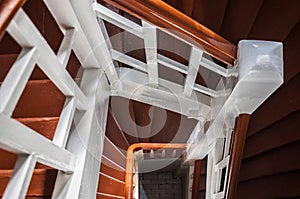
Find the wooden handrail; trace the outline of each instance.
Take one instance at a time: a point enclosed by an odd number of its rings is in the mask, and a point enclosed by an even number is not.
[[[244,146],[245,144],[250,116],[249,114],[242,114],[237,118],[233,137],[232,146],[231,150],[231,154],[228,171],[229,173],[228,177],[226,198],[229,199],[233,199],[235,198],[235,194],[238,182],[239,173],[242,160]]]
[[[194,166],[193,182],[192,191],[192,199],[198,199],[199,187],[200,183],[201,169],[201,164],[202,164],[201,160],[196,160]]]
[[[0,6],[0,40],[1,40],[9,23],[17,12],[22,6],[26,1],[27,0],[3,0],[3,1]]]
[[[127,150],[126,168],[125,183],[125,199],[132,199],[133,195],[133,176],[134,158],[134,151],[141,149],[147,150],[168,149],[182,149],[186,148],[186,144],[182,144],[164,143],[135,143],[137,144],[132,144]]]
[[[208,54],[225,63],[231,65],[233,65],[236,58],[236,52],[237,50],[235,45],[220,36],[199,23],[188,16],[179,11],[162,1],[158,0],[103,0],[106,2],[136,17],[149,22],[160,28],[165,30],[186,42],[192,45],[200,48],[205,50]]]

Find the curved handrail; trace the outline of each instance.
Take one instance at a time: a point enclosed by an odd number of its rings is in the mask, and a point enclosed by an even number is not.
[[[27,0],[5,0],[1,3],[0,8],[0,41],[4,34],[7,27],[9,23],[12,19],[16,13],[22,6],[26,1]]]
[[[212,56],[229,65],[233,65],[236,58],[236,46],[212,31],[191,18],[184,14],[162,1],[158,0],[103,0],[106,2],[138,18],[142,19],[151,23],[158,27],[163,29],[194,46],[198,47],[205,50],[208,54]]]
[[[182,149],[186,148],[186,144],[182,144],[164,143],[135,143],[137,144],[132,144],[127,150],[126,168],[125,183],[125,199],[132,199],[133,195],[133,176],[134,156],[134,151],[141,149],[149,150],[154,149],[152,150],[163,149],[167,149],[165,148],[172,149]]]

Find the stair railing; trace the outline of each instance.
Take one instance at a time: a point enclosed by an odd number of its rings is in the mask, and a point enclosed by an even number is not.
[[[121,0],[103,0],[106,2],[138,18],[151,23],[152,24],[157,27],[165,30],[187,43],[195,47],[202,49],[210,55],[223,62],[230,65],[233,65],[236,58],[236,46],[233,44],[207,28],[181,12],[162,1],[150,0],[129,0],[125,1]]]
[[[249,112],[253,111],[281,84],[282,68],[269,72],[269,68],[261,73],[258,79],[246,73],[244,81],[239,81],[239,88],[234,95],[230,95],[235,84],[233,82],[220,88],[214,89],[200,85],[195,82],[199,67],[203,67],[225,79],[236,78],[235,63],[237,47],[211,31],[168,5],[162,1],[150,0],[104,0],[142,20],[142,25],[136,24],[124,17],[112,12],[94,1],[79,1],[43,0],[65,36],[57,54],[55,54],[44,38],[24,11],[14,9],[5,16],[0,31],[8,24],[6,30],[23,49],[21,53],[1,85],[0,94],[0,125],[3,130],[0,135],[0,147],[19,154],[13,175],[17,177],[11,179],[4,194],[3,198],[24,198],[30,181],[35,163],[39,162],[60,170],[52,198],[94,198],[97,188],[98,177],[94,174],[99,172],[105,129],[109,95],[121,96],[167,109],[200,120],[194,131],[197,135],[205,122],[213,122],[211,126],[206,133],[194,138],[188,159],[192,159],[196,157],[201,159],[208,154],[210,159],[208,169],[213,173],[212,169],[228,167],[229,157],[222,159],[215,158],[225,150],[223,145],[218,145],[218,138],[230,137],[231,133],[226,132],[233,129],[236,112],[233,108],[230,116],[223,115],[228,109],[221,106],[227,103],[229,98],[233,103],[243,88],[250,88],[258,82],[267,85],[260,87],[262,96],[257,99]],[[34,131],[15,121],[11,116],[34,67],[36,63],[65,96],[66,100],[53,141],[40,136]],[[103,21],[108,21],[144,40],[146,59],[146,63],[142,62],[112,48]],[[157,32],[158,28],[174,37],[192,46],[188,66],[157,53]],[[158,76],[158,63],[187,75],[183,86],[163,79]],[[65,68],[73,49],[84,70],[79,86],[67,72]],[[222,199],[226,190],[219,195],[214,188],[208,187],[220,183],[214,183],[214,177],[208,175],[208,185],[207,198],[217,197]],[[211,101],[218,101],[219,113],[216,121],[211,121],[213,111]],[[125,68],[120,71],[113,61],[118,61],[133,67],[134,69]],[[205,56],[209,55],[228,65],[226,69]],[[222,127],[225,119],[226,131],[215,135],[215,126]],[[129,167],[127,179],[132,182],[132,171]],[[132,189],[126,192],[128,199],[132,194]],[[270,60],[264,54],[260,61]],[[262,81],[264,77],[268,77],[268,82]],[[77,128],[70,128],[72,123]],[[142,85],[144,89],[138,90]],[[165,87],[173,92],[168,92]],[[29,143],[40,143],[34,145]]]
[[[59,170],[52,198],[72,199],[77,198],[95,198],[97,190],[99,172],[105,131],[109,93],[109,84],[106,78],[103,65],[112,64],[112,59],[102,59],[108,51],[105,46],[97,50],[96,45],[104,40],[98,27],[94,12],[89,1],[75,1],[71,2],[66,0],[45,0],[44,2],[52,15],[64,36],[57,55],[52,49],[25,11],[21,7],[25,1],[4,1],[1,5],[1,33],[4,34],[4,29],[22,48],[21,52],[1,84],[0,91],[0,147],[8,151],[18,154],[18,158],[12,175],[3,195],[2,199],[25,198],[36,163],[38,162],[53,168]],[[48,139],[12,118],[12,114],[36,64],[66,97],[65,105],[62,110],[53,140]],[[73,50],[81,64],[83,70],[79,85],[65,69]],[[113,70],[106,73],[111,83],[115,81],[116,75]],[[90,26],[92,30],[84,25]]]
[[[130,66],[136,70],[124,69],[119,71],[121,86],[112,91],[112,95],[121,96],[164,108],[198,120],[199,121],[188,142],[187,149],[187,160],[202,159],[208,155],[208,170],[206,192],[206,198],[223,198],[228,194],[232,197],[241,160],[241,155],[236,151],[230,151],[230,146],[236,144],[231,142],[231,136],[235,140],[235,119],[242,113],[241,118],[246,118],[283,83],[282,44],[277,42],[243,41],[239,43],[239,57],[237,57],[237,47],[182,13],[162,1],[150,0],[102,0],[120,9],[141,20],[142,25],[137,24],[109,10],[98,4],[93,5],[100,22],[100,26],[104,27],[103,21],[107,21],[144,40],[146,59],[146,64],[114,49],[109,49],[113,59]],[[157,47],[157,33],[158,29],[178,39],[191,46],[191,51],[187,66],[159,54]],[[158,76],[158,63],[187,75],[183,88],[174,85]],[[215,83],[219,86],[214,89],[197,84],[195,80],[200,67],[204,67],[210,71],[222,77],[220,81]],[[176,99],[180,99],[182,111],[177,109],[171,97],[165,97],[171,93],[160,91],[159,86],[171,89]],[[206,62],[204,53],[228,65],[227,68],[222,67],[214,62]],[[192,98],[192,93],[200,94],[200,98],[187,102],[186,97]],[[206,104],[203,95],[209,96],[210,103]],[[209,128],[204,131],[205,124],[209,124]],[[236,139],[242,137],[240,141],[244,142],[245,137],[239,136]],[[194,110],[190,107],[198,106]],[[151,85],[145,86],[140,89],[141,85]],[[136,89],[138,92],[129,92]],[[247,126],[248,122],[241,124]],[[139,73],[135,70],[143,71]]]
[[[132,199],[133,197],[133,183],[134,165],[135,162],[134,157],[134,152],[141,149],[145,150],[172,149],[185,149],[186,145],[185,144],[165,143],[138,143],[136,144],[132,144],[127,150],[126,165],[125,184],[125,198],[128,199]]]

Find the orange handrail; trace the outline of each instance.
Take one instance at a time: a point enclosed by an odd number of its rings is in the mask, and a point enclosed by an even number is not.
[[[22,6],[25,2],[27,0],[5,0],[1,3],[0,8],[0,40],[1,40],[9,23],[17,12]]]
[[[158,27],[163,29],[174,35],[179,38],[192,45],[203,49],[210,55],[229,65],[233,65],[236,58],[236,54],[237,50],[235,45],[220,36],[183,13],[177,10],[166,3],[162,1],[158,0],[103,0],[106,2],[138,18],[142,19],[151,23]]]
[[[135,143],[137,144],[132,144],[127,150],[126,168],[125,183],[125,199],[132,199],[133,195],[133,177],[134,157],[134,151],[141,149],[149,150],[154,149],[152,150],[163,149],[182,149],[186,148],[186,144],[182,144],[164,143]]]

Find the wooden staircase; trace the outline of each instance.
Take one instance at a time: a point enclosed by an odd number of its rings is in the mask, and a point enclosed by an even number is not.
[[[261,0],[245,2],[241,0],[189,0],[185,1],[173,0],[165,0],[171,5],[234,43],[244,38],[255,39],[277,40],[284,42],[285,62],[285,83],[262,107],[251,116],[244,152],[236,198],[295,198],[300,197],[300,159],[298,154],[300,143],[299,125],[300,113],[300,96],[297,90],[300,86],[299,61],[298,55],[300,44],[299,1],[292,0],[288,3],[280,0]],[[174,138],[173,132],[180,132],[175,141],[185,143],[196,122],[170,111],[165,111],[166,123],[155,135],[145,138],[135,138],[144,135],[150,135],[159,123],[159,119],[164,111],[158,108],[150,109],[150,105],[117,97],[112,97],[108,115],[105,139],[100,171],[97,198],[124,198],[126,150],[131,144],[141,142],[168,142]],[[41,70],[36,66],[13,114],[13,118],[49,139],[53,137],[65,99],[63,95]],[[24,9],[35,23],[52,48],[56,53],[63,37],[54,20],[42,1],[30,0],[24,5]],[[26,198],[34,199],[51,198],[58,170],[37,163]],[[10,67],[20,51],[20,48],[7,33],[2,39],[0,47],[0,82],[2,82]],[[0,199],[11,176],[17,156],[0,149]],[[80,70],[80,64],[73,54],[66,68],[74,80]],[[202,162],[199,192],[199,198],[205,198],[206,168],[205,158]],[[122,104],[130,104],[127,116],[122,113]],[[173,43],[175,49],[187,49],[180,43]],[[136,137],[126,134],[128,130],[132,131]],[[178,121],[182,121],[182,126],[173,125]],[[180,62],[185,62],[179,57],[174,56]],[[167,69],[164,74],[167,78],[169,73]],[[197,82],[204,82],[199,76]],[[136,55],[142,59],[146,55]],[[178,77],[169,77],[181,81]],[[286,164],[278,164],[282,161]]]

